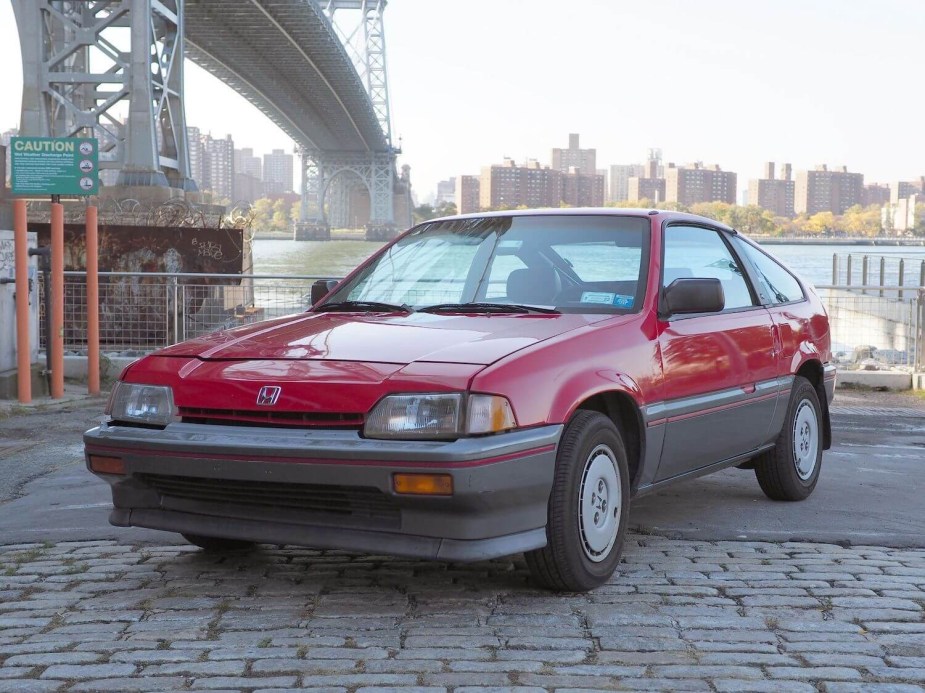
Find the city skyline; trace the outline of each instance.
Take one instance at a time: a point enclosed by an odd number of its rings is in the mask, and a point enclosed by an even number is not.
[[[421,200],[433,195],[439,180],[478,172],[483,165],[504,159],[544,159],[565,133],[580,132],[585,146],[596,148],[599,167],[643,162],[646,147],[662,147],[667,162],[714,161],[739,174],[739,190],[757,176],[764,161],[791,161],[794,170],[812,170],[821,162],[863,173],[867,183],[917,179],[925,170],[925,145],[908,70],[921,63],[915,43],[925,30],[925,15],[918,0],[886,0],[875,5],[857,0],[824,0],[763,2],[656,0],[645,4],[599,0],[578,0],[564,13],[561,3],[539,0],[530,5],[470,0],[469,11],[452,14],[453,30],[447,31],[446,8],[425,0],[392,0],[385,15],[393,131],[404,143],[399,165],[410,164],[415,192]],[[240,97],[188,61],[186,102],[187,121],[207,131],[231,133],[237,146],[263,151],[292,150],[293,142]],[[0,4],[0,57],[8,67],[1,81],[7,96],[0,105],[0,130],[18,126],[21,74],[18,40],[10,4]]]

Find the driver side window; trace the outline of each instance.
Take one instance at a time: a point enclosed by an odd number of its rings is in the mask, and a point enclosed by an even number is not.
[[[666,228],[664,234],[664,259],[662,271],[662,288],[667,287],[675,279],[687,277],[698,278],[715,278],[720,280],[725,298],[725,310],[732,310],[757,305],[746,280],[741,266],[732,254],[718,232],[708,228],[680,225],[673,225]]]

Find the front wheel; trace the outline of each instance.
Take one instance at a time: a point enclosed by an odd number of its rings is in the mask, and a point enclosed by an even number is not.
[[[533,580],[547,588],[563,591],[586,591],[604,584],[611,576],[620,561],[629,508],[629,478],[625,449],[620,432],[610,419],[597,412],[579,411],[565,428],[557,455],[555,475],[549,501],[547,527],[547,546],[524,554]]]
[[[762,491],[772,500],[797,501],[807,498],[815,488],[820,474],[823,446],[821,407],[816,390],[807,379],[797,375],[794,382],[784,424],[774,448],[755,458],[755,473]]]

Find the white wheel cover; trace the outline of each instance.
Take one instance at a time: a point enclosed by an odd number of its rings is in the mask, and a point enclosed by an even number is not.
[[[794,419],[792,434],[792,454],[798,476],[804,481],[810,480],[815,470],[820,441],[818,421],[815,409],[809,401],[804,399],[800,401]]]
[[[583,550],[587,558],[594,562],[602,562],[609,555],[616,541],[620,524],[622,504],[622,488],[614,453],[609,446],[601,444],[594,448],[586,461],[579,492],[579,506],[578,510],[579,532]]]

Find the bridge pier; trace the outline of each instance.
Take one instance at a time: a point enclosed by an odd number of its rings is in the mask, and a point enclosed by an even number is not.
[[[320,240],[324,237],[330,238],[330,222],[339,223],[346,221],[362,222],[366,229],[366,240],[384,241],[393,239],[400,230],[395,221],[395,208],[396,182],[394,172],[394,152],[334,152],[302,149],[300,153],[302,158],[302,195],[300,217],[295,233],[296,240]],[[368,212],[360,206],[358,191],[368,194]]]

